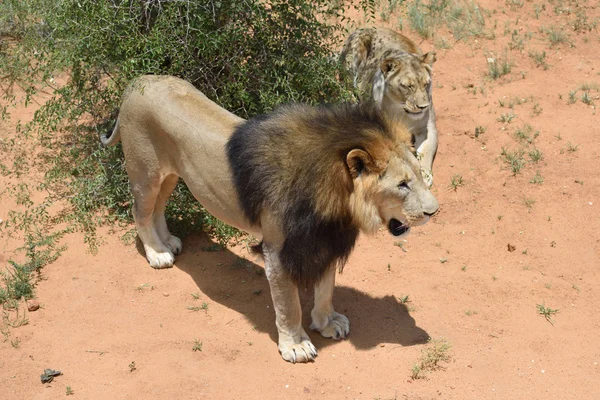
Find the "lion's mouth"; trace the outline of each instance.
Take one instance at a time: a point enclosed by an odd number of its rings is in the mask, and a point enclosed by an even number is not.
[[[397,220],[393,218],[392,218],[388,224],[388,228],[391,234],[395,236],[399,236],[409,231],[410,227]]]

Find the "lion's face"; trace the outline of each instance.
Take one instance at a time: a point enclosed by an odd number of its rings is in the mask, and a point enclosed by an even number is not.
[[[378,97],[383,107],[389,111],[403,111],[410,119],[420,119],[424,116],[430,105],[431,70],[435,57],[435,53],[431,52],[421,56],[407,53],[403,53],[384,60],[381,64],[381,70],[377,77],[380,82],[374,88],[378,87],[381,92]]]
[[[359,220],[362,229],[368,232],[374,232],[384,224],[392,235],[397,236],[409,233],[410,227],[425,224],[438,209],[438,202],[423,180],[417,159],[408,147],[403,145],[398,145],[394,150],[390,152],[386,162],[377,162],[375,157],[361,150],[354,150],[349,153],[349,158],[356,152],[362,152],[361,157],[358,162],[348,161],[351,171],[354,165],[362,169],[361,173],[353,173],[354,181],[354,190],[351,201],[355,217]]]

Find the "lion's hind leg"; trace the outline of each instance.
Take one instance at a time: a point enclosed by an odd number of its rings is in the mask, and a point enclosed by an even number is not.
[[[162,183],[159,179],[154,179],[144,178],[141,182],[134,179],[130,176],[131,186],[134,198],[133,214],[137,229],[138,234],[144,246],[147,260],[153,268],[161,268],[172,267],[174,260],[174,254],[162,241],[158,233],[155,221],[154,214],[155,207]]]
[[[174,174],[170,174],[164,179],[161,185],[155,202],[153,218],[159,238],[171,251],[175,255],[181,254],[182,249],[182,243],[180,239],[169,232],[164,213],[168,199],[178,182],[178,176]]]
[[[330,337],[336,340],[344,339],[349,334],[350,328],[350,324],[348,318],[342,314],[338,313],[334,311],[332,301],[335,282],[335,275],[336,271],[335,267],[330,267],[321,280],[315,285],[315,292],[314,307],[311,313],[312,321],[310,328],[320,332],[325,337]]]

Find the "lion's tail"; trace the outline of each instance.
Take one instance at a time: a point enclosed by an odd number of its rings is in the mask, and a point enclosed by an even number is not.
[[[106,132],[102,134],[101,134],[100,138],[101,142],[104,146],[112,146],[118,143],[120,139],[121,135],[120,136],[119,121],[117,117],[117,121],[114,128],[113,128],[112,132]]]

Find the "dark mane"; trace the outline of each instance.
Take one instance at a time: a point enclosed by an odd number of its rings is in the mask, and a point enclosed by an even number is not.
[[[353,190],[352,178],[346,164],[346,157],[350,150],[360,148],[373,153],[400,140],[409,143],[411,136],[399,137],[376,109],[366,105],[311,106],[294,104],[281,107],[272,113],[251,119],[237,128],[227,143],[227,152],[240,204],[247,218],[254,224],[259,224],[261,212],[266,209],[280,221],[285,240],[280,255],[282,265],[296,282],[302,284],[314,284],[330,266],[337,264],[343,266],[352,250],[359,232],[350,210],[348,199]]]

